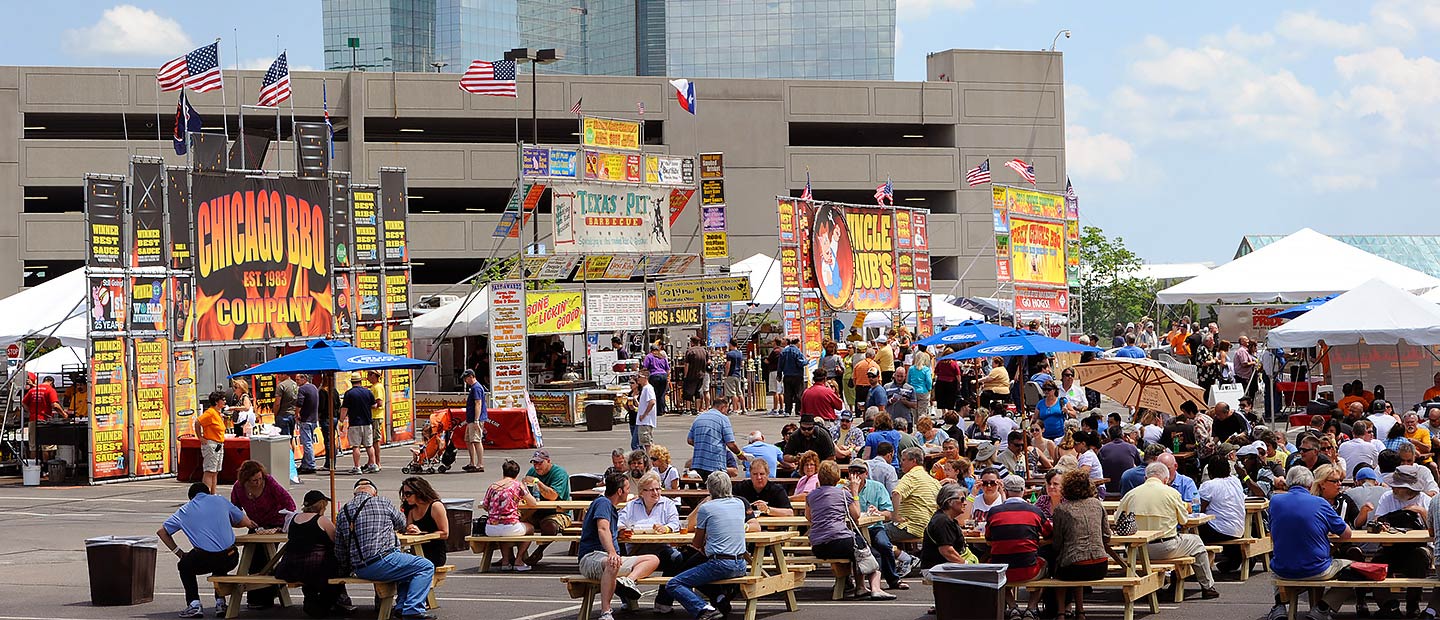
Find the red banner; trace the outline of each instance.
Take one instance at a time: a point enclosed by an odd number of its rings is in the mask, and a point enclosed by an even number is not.
[[[1062,314],[1069,313],[1069,294],[1067,290],[1046,290],[1015,288],[1015,309],[1019,312],[1044,312]]]

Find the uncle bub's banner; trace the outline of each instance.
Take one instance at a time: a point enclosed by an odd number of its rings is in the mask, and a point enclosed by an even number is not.
[[[832,204],[821,204],[816,211],[810,229],[810,250],[808,254],[821,297],[829,308],[840,310],[874,310],[899,308],[899,280],[897,276],[895,210],[849,207]]]
[[[326,180],[308,180],[195,175],[192,179],[196,240],[195,254],[197,342],[320,336],[331,332],[334,307],[333,288],[329,258],[331,226],[328,211],[331,204]]]

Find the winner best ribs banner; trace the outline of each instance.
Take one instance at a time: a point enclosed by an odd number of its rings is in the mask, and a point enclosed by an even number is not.
[[[552,202],[554,213],[554,241],[556,252],[596,254],[611,253],[670,253],[671,247],[669,211],[670,207],[670,188],[604,185],[596,183],[575,184],[555,183],[552,189]]]
[[[126,413],[128,397],[126,381],[126,338],[92,338],[90,389],[91,393],[91,480],[98,480],[126,476],[129,472],[126,457],[129,439]]]
[[[409,441],[414,439],[413,392],[413,370],[388,370],[388,406],[391,441]],[[388,332],[387,352],[393,355],[408,357],[412,354],[409,334],[410,328],[408,324],[390,324]]]
[[[196,236],[196,291],[197,341],[227,341],[322,336],[331,332],[334,306],[330,259],[329,188],[325,180],[309,180],[195,175],[192,181]]]

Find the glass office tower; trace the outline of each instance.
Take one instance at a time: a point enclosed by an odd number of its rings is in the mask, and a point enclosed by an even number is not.
[[[326,69],[339,70],[398,71],[428,71],[436,56],[436,38],[437,0],[322,0],[322,13]],[[358,39],[355,45],[350,44],[352,39]]]

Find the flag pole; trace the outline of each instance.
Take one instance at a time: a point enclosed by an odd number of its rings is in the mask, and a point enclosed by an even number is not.
[[[160,92],[157,78],[154,82],[156,105],[156,120],[157,142],[157,148],[161,157],[164,158],[163,134],[161,128],[161,108]]]
[[[229,139],[228,128],[228,109],[227,96],[223,89],[223,64],[218,61],[218,44],[222,39],[218,37],[214,40],[217,44],[217,66],[221,67],[222,79],[222,130],[226,140],[227,148]],[[239,95],[237,93],[237,105]],[[181,91],[184,92],[183,86]]]
[[[243,96],[243,83],[239,75],[239,66],[238,27],[233,29],[235,36],[234,46],[235,52],[235,57],[232,61],[237,81],[237,109],[239,129],[238,143],[241,158],[240,167],[243,171],[247,166],[247,159],[245,153],[245,135],[243,117],[244,119],[244,104],[240,101],[240,97]]]
[[[299,167],[299,160],[298,145],[293,144],[295,136],[295,110],[294,101],[295,97],[292,89],[291,95],[287,98],[289,102],[292,134],[292,152],[294,163],[294,168],[298,175]],[[288,49],[281,52],[287,55],[287,78],[292,78],[288,64]],[[277,45],[278,43],[278,34],[277,36]]]

